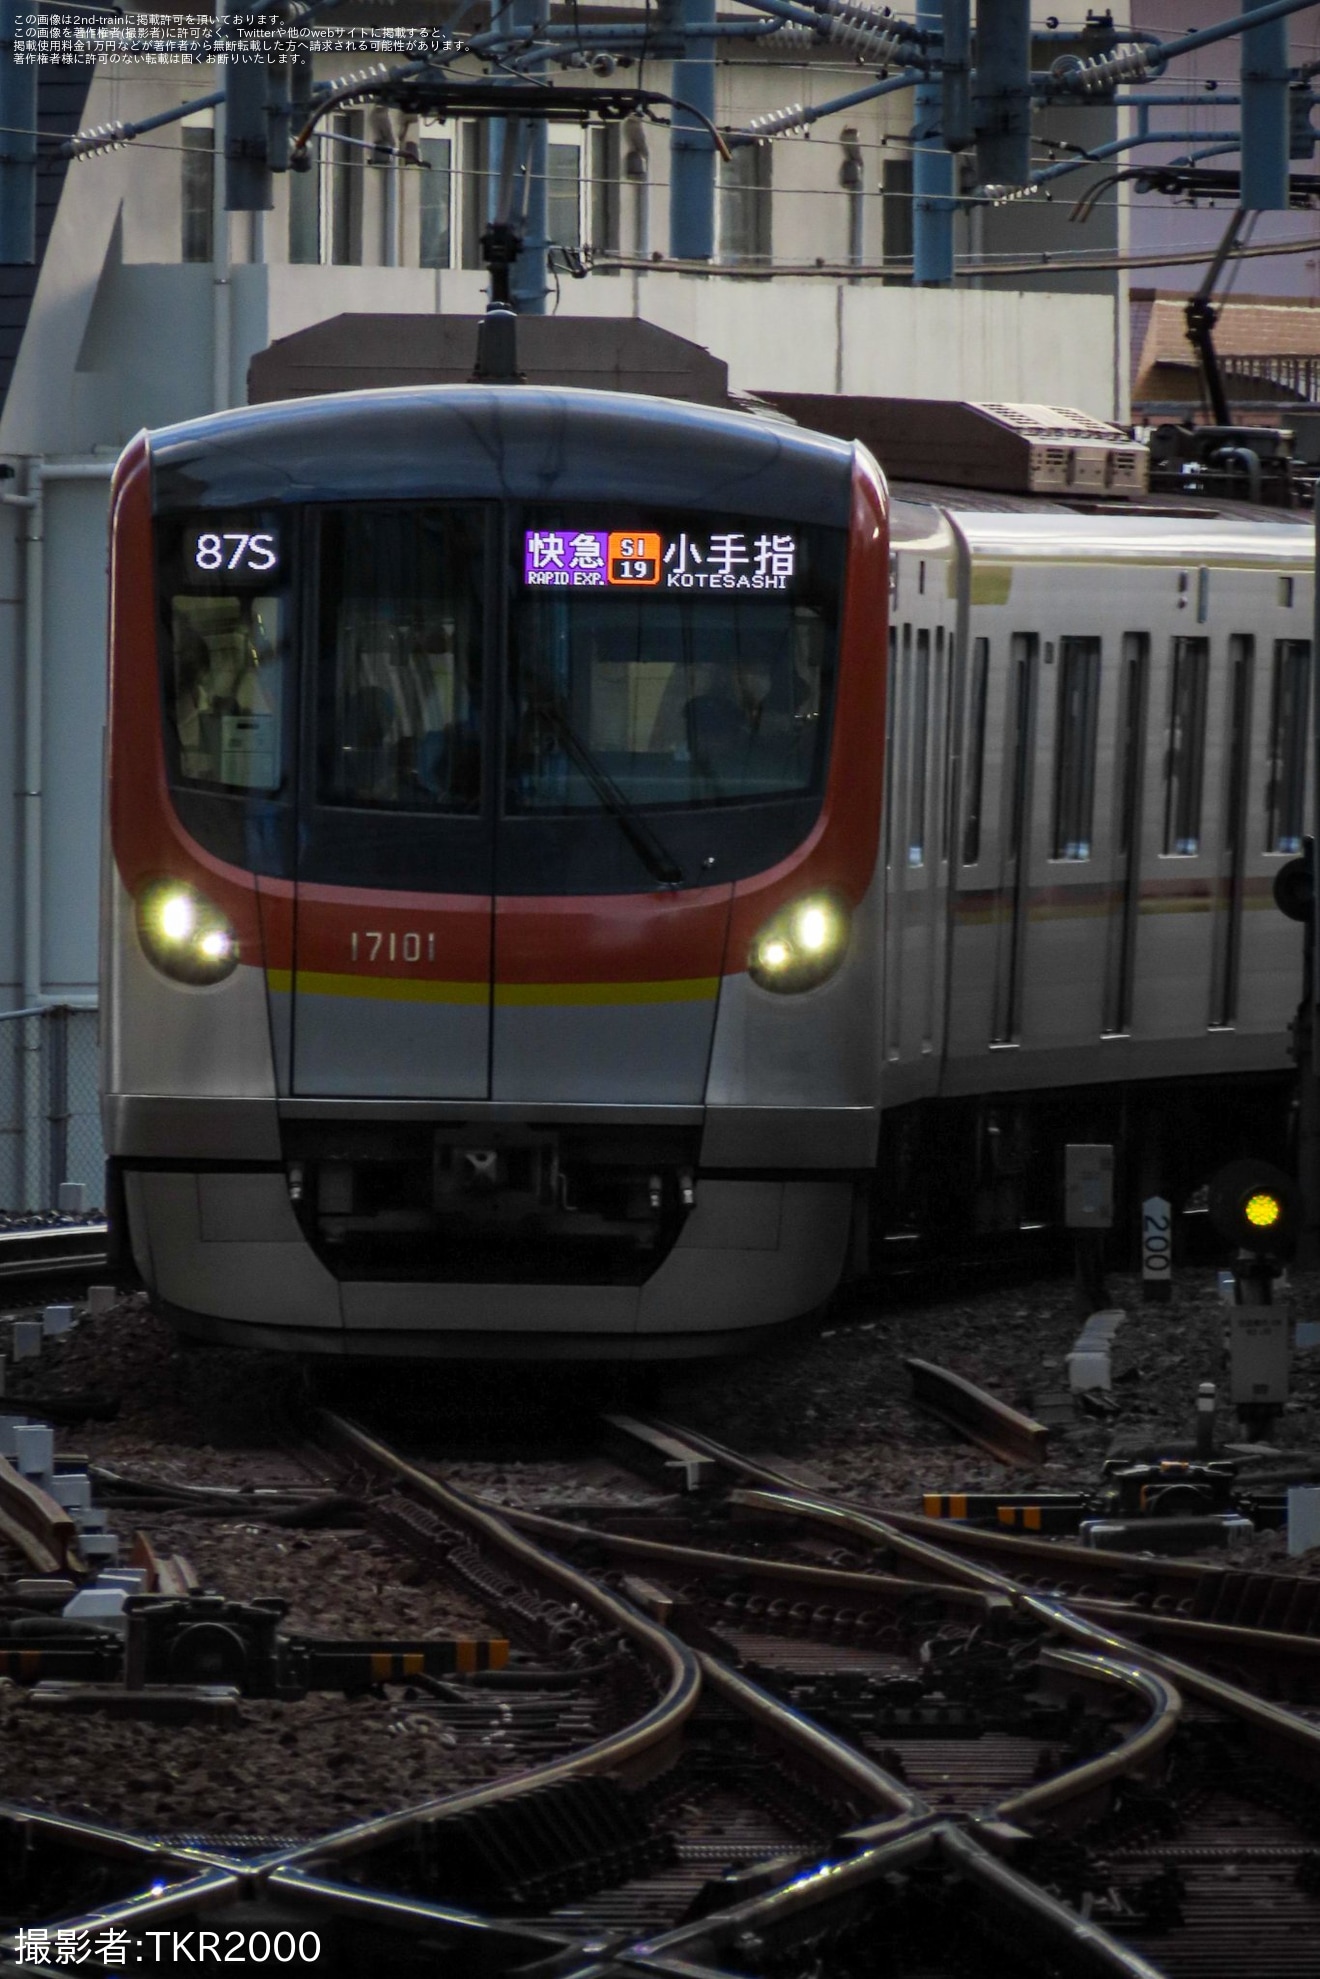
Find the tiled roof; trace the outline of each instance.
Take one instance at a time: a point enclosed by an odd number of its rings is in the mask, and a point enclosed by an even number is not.
[[[1320,356],[1320,306],[1306,301],[1251,301],[1228,301],[1221,306],[1214,330],[1215,348],[1221,358],[1244,357],[1272,358]],[[1150,307],[1139,346],[1134,333],[1134,371],[1140,373],[1157,363],[1194,365],[1197,360],[1186,336],[1185,297],[1157,296]]]

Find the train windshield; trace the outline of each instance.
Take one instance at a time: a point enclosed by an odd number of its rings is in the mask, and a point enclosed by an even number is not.
[[[484,501],[367,501],[183,512],[162,527],[159,578],[162,707],[170,778],[189,829],[220,856],[282,872],[293,857],[293,817],[316,820],[302,856],[311,872],[424,885],[441,869],[451,890],[487,890],[496,857],[504,891],[622,891],[718,868],[725,874],[763,869],[809,833],[826,785],[847,537],[841,528],[724,513],[633,510],[620,531],[597,511]],[[612,813],[621,829],[600,832],[601,811]]]
[[[516,530],[506,804],[511,812],[597,810],[602,776],[626,802],[639,807],[691,807],[813,795],[824,780],[843,555],[837,533],[780,522],[654,518],[619,532],[537,513]]]
[[[479,512],[451,507],[395,509],[378,506],[328,511],[322,521],[320,548],[321,586],[317,793],[322,803],[415,811],[474,812],[481,802],[481,764],[484,520]]]

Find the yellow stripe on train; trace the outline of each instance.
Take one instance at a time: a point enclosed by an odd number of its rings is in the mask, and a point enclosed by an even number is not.
[[[415,977],[392,977],[298,970],[267,969],[267,983],[271,992],[338,997],[349,999],[459,1006],[483,1005],[492,1000],[499,1008],[600,1006],[712,1001],[719,991],[719,977],[626,982],[495,983],[494,988],[486,981],[438,981]]]

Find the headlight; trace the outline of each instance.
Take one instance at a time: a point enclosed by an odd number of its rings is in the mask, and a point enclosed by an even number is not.
[[[240,957],[236,933],[226,916],[194,888],[183,882],[163,881],[148,886],[137,899],[137,926],[139,938],[148,959],[164,974],[180,982],[198,985],[215,984],[231,974]]]
[[[848,949],[849,917],[846,907],[829,895],[817,895],[804,898],[779,911],[761,929],[751,945],[747,969],[755,982],[765,989],[785,993],[801,992],[824,982],[838,969]]]

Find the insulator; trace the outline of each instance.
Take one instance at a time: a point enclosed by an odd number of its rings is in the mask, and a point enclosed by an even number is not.
[[[814,0],[818,10],[824,16],[828,38],[856,56],[880,64],[889,63],[899,48],[903,37],[895,29],[891,19],[854,0]]]
[[[75,137],[71,142],[70,156],[74,159],[105,150],[122,148],[127,141],[127,135],[122,126],[109,125],[96,128],[90,132]]]
[[[1147,76],[1159,52],[1137,44],[1125,44],[1103,56],[1088,58],[1068,58],[1056,65],[1055,74],[1084,93],[1095,93],[1108,90],[1123,80],[1136,80]]]
[[[781,110],[750,119],[747,128],[748,132],[758,138],[769,138],[799,131],[805,133],[809,128],[809,121],[802,103],[794,103]]]

